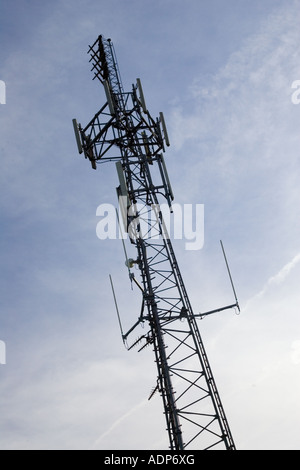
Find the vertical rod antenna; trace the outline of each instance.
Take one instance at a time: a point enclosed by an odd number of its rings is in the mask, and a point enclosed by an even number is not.
[[[121,333],[124,344],[125,344],[124,338],[124,334],[121,321],[120,316],[119,310],[115,293],[115,291],[111,275],[109,275],[112,291],[115,304],[117,314],[120,328]]]
[[[230,280],[234,295],[236,302],[236,308],[237,306],[239,313],[240,311],[240,309],[236,293],[233,281],[230,270],[227,259],[224,248],[222,241],[221,239],[220,242],[222,250],[226,265],[228,273]]]

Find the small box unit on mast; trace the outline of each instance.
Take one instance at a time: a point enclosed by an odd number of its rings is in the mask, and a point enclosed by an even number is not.
[[[124,334],[118,308],[117,312],[124,344],[130,349],[139,344],[141,352],[149,343],[153,347],[157,369],[157,380],[150,397],[158,391],[162,398],[171,450],[206,449],[220,449],[234,450],[235,446],[198,327],[197,318],[204,315],[194,315],[170,239],[166,235],[163,217],[160,207],[161,201],[167,201],[171,210],[174,197],[163,154],[170,143],[163,113],[159,113],[159,118],[153,119],[146,106],[140,78],[129,92],[124,92],[113,45],[110,39],[99,36],[93,45],[89,47],[90,60],[94,77],[100,81],[105,90],[106,102],[84,128],[73,119],[75,135],[79,153],[83,153],[95,169],[99,163],[115,162],[119,183],[117,193],[122,202],[121,211],[125,228],[136,251],[136,259],[128,259],[124,241],[125,257],[131,283],[135,283],[142,298],[142,308],[136,322],[128,332]],[[143,323],[149,327],[136,342],[129,345],[130,334]],[[131,270],[135,264],[141,278],[137,280]],[[142,229],[142,219],[146,220],[148,229],[146,235]],[[212,311],[208,313],[238,306],[237,299],[235,304]],[[115,303],[116,299],[113,283],[110,277]],[[129,226],[134,226],[134,230],[127,230]]]

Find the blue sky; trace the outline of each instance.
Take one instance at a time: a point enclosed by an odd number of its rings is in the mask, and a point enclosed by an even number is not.
[[[146,401],[156,379],[152,351],[126,353],[120,338],[107,274],[112,273],[124,321],[129,328],[139,313],[139,294],[130,290],[120,241],[98,240],[96,209],[100,203],[115,203],[116,173],[113,165],[102,165],[95,173],[83,157],[78,155],[72,127],[72,117],[86,124],[106,100],[100,84],[93,81],[86,51],[100,33],[113,40],[125,89],[129,90],[137,77],[141,77],[148,108],[155,117],[163,109],[172,143],[165,156],[177,203],[205,204],[205,245],[199,252],[184,251],[185,242],[176,240],[175,247],[186,286],[196,313],[231,303],[232,296],[218,240],[223,239],[242,309],[240,317],[226,311],[201,321],[200,327],[236,445],[241,449],[299,449],[300,413],[300,333],[299,310],[300,241],[299,144],[300,105],[292,104],[292,83],[300,78],[300,2],[296,0],[170,0],[32,1],[2,0],[0,24],[0,79],[6,83],[6,105],[0,105],[1,195],[0,206],[1,228],[1,294],[0,339],[6,343],[8,364],[0,366],[1,449],[151,449],[168,447],[160,396]]]

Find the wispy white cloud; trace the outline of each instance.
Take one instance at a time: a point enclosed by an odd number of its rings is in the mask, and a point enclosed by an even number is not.
[[[296,365],[300,364],[300,340],[296,340],[295,342],[294,340],[291,346],[291,359],[292,363]]]
[[[250,299],[245,306],[245,309],[249,308],[249,305],[251,305],[251,302],[261,299],[268,291],[270,289],[280,285],[281,284],[286,280],[292,270],[297,266],[300,261],[300,253],[298,253],[293,259],[284,266],[282,268],[278,273],[273,276],[269,278],[262,290],[255,295],[254,298]]]
[[[190,98],[184,102],[189,104],[188,110],[184,114],[182,106],[174,109],[172,118],[173,138],[178,151],[190,139],[200,143],[208,138],[213,138],[217,150],[213,155],[218,157],[218,161],[229,163],[236,155],[237,146],[242,144],[246,155],[256,142],[264,145],[261,149],[260,160],[267,156],[271,159],[272,151],[278,142],[276,136],[279,125],[283,131],[292,124],[295,110],[290,101],[292,79],[299,75],[299,64],[297,50],[300,35],[298,26],[297,5],[293,8],[282,8],[262,22],[258,31],[246,40],[228,60],[225,66],[204,80],[199,70],[200,78],[195,78],[190,90]],[[296,129],[292,127],[290,134]],[[271,135],[274,140],[270,141]]]
[[[103,448],[103,440],[108,436],[128,418],[133,414],[137,412],[140,408],[144,408],[147,402],[145,399],[131,409],[120,417],[107,429],[98,437],[96,441],[91,447],[92,450],[99,449]]]
[[[217,234],[223,233],[238,248],[237,261],[248,267],[248,277],[252,278],[250,282],[244,279],[244,273],[236,273],[243,280],[242,285],[254,286],[254,293],[274,270],[299,249],[299,217],[300,197],[296,182],[300,178],[299,155],[300,136],[299,131],[299,108],[291,103],[291,84],[299,72],[299,48],[300,34],[298,26],[299,2],[291,2],[288,6],[284,5],[259,23],[255,32],[243,41],[221,69],[215,71],[209,78],[201,76],[201,67],[188,96],[173,108],[170,121],[170,139],[174,144],[179,161],[184,157],[184,162],[181,168],[174,169],[170,158],[171,171],[176,177],[174,184],[176,196],[205,204],[205,226]],[[273,267],[275,249],[281,258]],[[206,234],[206,244],[210,239]]]

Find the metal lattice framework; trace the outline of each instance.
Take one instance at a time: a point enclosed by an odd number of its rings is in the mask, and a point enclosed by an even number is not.
[[[127,260],[130,279],[136,283],[142,293],[142,309],[135,325],[122,337],[129,350],[139,345],[139,352],[149,345],[153,347],[157,369],[157,383],[149,398],[158,390],[162,398],[171,450],[196,449],[236,449],[200,334],[197,322],[198,315],[194,315],[160,208],[160,201],[167,201],[172,212],[173,194],[166,168],[163,153],[169,144],[168,137],[162,112],[155,121],[147,110],[139,78],[130,92],[124,92],[112,42],[100,36],[89,49],[90,59],[95,78],[99,79],[105,90],[107,101],[89,123],[84,127],[73,120],[79,152],[89,159],[94,169],[101,163],[115,160],[121,185],[117,189],[126,231],[137,251],[137,260]],[[129,336],[141,324],[150,328],[129,346]],[[138,266],[141,278],[137,280],[131,270],[133,265]],[[238,307],[237,303],[224,308]]]

